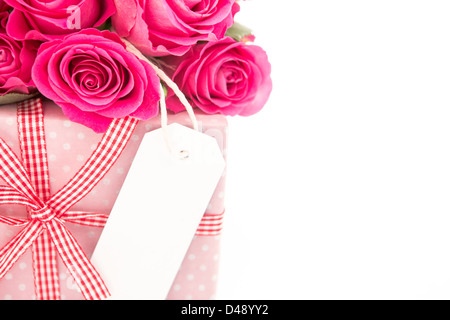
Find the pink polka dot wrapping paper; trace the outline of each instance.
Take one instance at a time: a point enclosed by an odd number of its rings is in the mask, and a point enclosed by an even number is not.
[[[62,188],[67,181],[72,178],[89,157],[102,136],[79,124],[72,122],[66,118],[59,107],[49,100],[43,100],[45,130],[50,178],[50,189],[52,193]],[[214,299],[218,280],[218,267],[220,255],[220,232],[210,233],[197,232],[192,241],[166,299],[187,300]],[[156,117],[150,120],[140,122],[121,156],[111,169],[95,188],[84,198],[72,207],[74,211],[98,212],[108,214],[110,213],[142,139],[145,133],[161,127],[161,119]],[[6,276],[0,280],[0,300],[30,300],[35,299],[33,272],[33,264],[31,250],[27,250]],[[227,129],[228,125],[225,115],[208,115],[197,112],[196,115],[201,131],[215,138],[226,160]],[[20,154],[17,125],[17,109],[15,104],[0,106],[0,135],[16,154]],[[101,228],[66,223],[67,227],[77,240],[89,258],[92,254],[102,231]],[[61,298],[67,300],[81,300],[83,297],[71,276],[58,257],[58,266],[60,281]],[[222,217],[224,210],[224,197],[226,176],[224,171],[204,216],[213,219]],[[0,209],[0,214],[11,217],[26,218],[26,207],[14,205],[2,205]],[[9,240],[19,232],[20,228],[0,224],[0,247],[4,246]],[[191,127],[191,121],[187,113],[183,112],[176,114],[169,114],[168,124],[176,122]],[[0,185],[6,184],[0,179]]]

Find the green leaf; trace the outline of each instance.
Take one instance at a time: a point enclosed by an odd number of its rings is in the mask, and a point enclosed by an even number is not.
[[[236,40],[236,41],[240,41],[244,38],[248,36],[252,35],[252,30],[249,28],[239,23],[236,22],[227,30],[226,35]]]

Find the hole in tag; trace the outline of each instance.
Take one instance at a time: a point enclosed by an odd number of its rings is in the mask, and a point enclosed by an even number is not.
[[[190,154],[188,150],[183,150],[183,149],[178,151],[178,158],[181,160],[187,160],[190,156]]]

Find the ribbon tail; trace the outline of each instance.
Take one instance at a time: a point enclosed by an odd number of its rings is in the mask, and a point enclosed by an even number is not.
[[[29,222],[29,220],[14,218],[12,217],[0,216],[0,223],[2,223],[11,226],[19,227],[27,225]],[[0,256],[1,258],[1,254]]]
[[[86,300],[99,300],[104,299],[110,296],[110,293],[100,275],[85,254],[76,240],[70,232],[62,223],[59,219],[54,219],[46,223],[47,229],[54,244],[63,262],[77,284]]]
[[[22,255],[33,243],[37,237],[41,234],[44,229],[41,222],[37,221],[32,221],[20,232],[0,250],[0,279],[4,277],[6,274],[12,267]]]
[[[43,230],[40,236],[36,240],[32,248],[33,256],[34,273],[36,297],[37,300],[61,300],[57,262],[57,253],[54,247],[47,230]]]
[[[86,226],[97,227],[104,227],[108,219],[109,215],[97,213],[81,212],[66,212],[60,217],[63,221],[77,224]]]
[[[38,208],[35,203],[31,201],[28,197],[17,191],[13,188],[5,186],[0,186],[0,205],[8,204],[12,204],[23,205],[28,206],[34,209]]]

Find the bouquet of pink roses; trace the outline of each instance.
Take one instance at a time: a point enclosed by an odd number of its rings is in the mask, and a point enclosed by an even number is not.
[[[192,105],[205,113],[248,116],[257,113],[268,100],[272,87],[270,75],[271,70],[266,53],[259,46],[248,43],[254,37],[233,20],[240,7],[236,0],[219,0],[215,1],[197,0],[84,0],[61,1],[23,0],[0,0],[0,101],[10,102],[12,97],[28,97],[35,94],[41,94],[57,104],[68,118],[91,128],[97,132],[104,132],[113,119],[129,116],[144,120],[151,118],[158,114],[158,103],[161,97],[160,82],[156,70],[161,70],[170,77]],[[184,110],[171,88],[165,88],[167,107],[174,112]],[[130,45],[142,55],[131,52]]]

